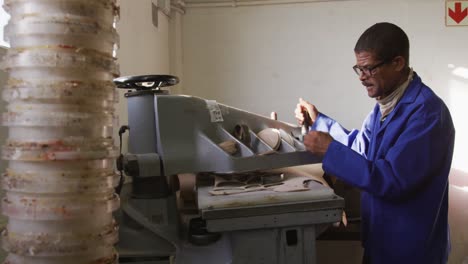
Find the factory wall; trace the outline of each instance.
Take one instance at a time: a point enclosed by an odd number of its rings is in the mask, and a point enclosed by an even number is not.
[[[353,49],[358,38],[365,29],[377,22],[386,21],[396,23],[408,33],[411,44],[411,65],[422,78],[448,105],[453,116],[457,132],[455,153],[450,190],[450,217],[453,247],[450,264],[468,263],[468,231],[465,226],[468,221],[468,210],[466,204],[468,196],[468,164],[465,159],[468,154],[468,127],[465,116],[468,111],[468,48],[468,27],[445,27],[445,0],[399,0],[395,1],[326,1],[313,3],[268,5],[268,1],[257,6],[187,8],[183,21],[183,57],[184,93],[206,98],[268,116],[271,111],[276,111],[280,120],[295,123],[293,111],[300,96],[315,103],[319,110],[333,117],[349,128],[359,128],[362,121],[376,102],[367,97],[367,93],[352,70],[355,60]]]
[[[120,36],[120,47],[117,53],[122,76],[131,75],[158,74],[167,74],[169,70],[169,17],[159,11],[157,17],[157,25],[153,24],[152,0],[140,0],[138,1],[119,1],[120,9],[120,18],[117,24],[117,29]]]

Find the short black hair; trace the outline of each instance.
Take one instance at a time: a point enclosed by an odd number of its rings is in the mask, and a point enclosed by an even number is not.
[[[406,62],[407,67],[409,64],[409,40],[405,32],[399,27],[391,23],[385,22],[374,24],[361,35],[356,44],[354,50],[357,53],[365,51],[374,53],[378,59],[383,61],[392,59],[398,56],[402,56]]]

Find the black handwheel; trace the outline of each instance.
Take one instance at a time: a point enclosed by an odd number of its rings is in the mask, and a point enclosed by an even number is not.
[[[170,75],[142,75],[138,76],[126,76],[117,78],[112,81],[116,84],[117,88],[128,89],[145,90],[158,89],[162,87],[172,86],[179,83],[178,77]]]

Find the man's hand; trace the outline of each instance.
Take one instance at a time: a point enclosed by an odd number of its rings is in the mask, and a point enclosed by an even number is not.
[[[295,112],[296,119],[297,119],[300,125],[302,125],[303,124],[306,117],[303,113],[307,113],[311,120],[312,124],[314,123],[318,115],[318,111],[314,105],[306,101],[301,98],[299,98],[299,102],[296,107]]]
[[[328,133],[316,131],[310,131],[306,136],[305,134],[304,138],[303,142],[307,150],[318,156],[324,156],[329,146],[333,140],[333,138]]]

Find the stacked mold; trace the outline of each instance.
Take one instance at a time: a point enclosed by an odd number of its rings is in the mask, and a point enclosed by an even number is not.
[[[113,189],[119,183],[114,171],[114,161],[118,153],[113,143],[114,105],[116,101],[115,91],[112,79],[118,75],[118,67],[113,53],[119,38],[113,26],[119,10],[114,0],[5,0],[4,8],[12,16],[5,30],[5,38],[12,45],[3,61],[3,69],[9,73],[9,80],[2,92],[3,99],[8,103],[7,112],[3,114],[3,125],[8,127],[9,136],[2,150],[2,156],[9,164],[2,178],[2,187],[7,192],[2,202],[2,212],[10,219],[2,237],[3,248],[9,252],[5,263],[63,264],[86,263],[117,263],[117,255],[113,245],[117,242],[118,232],[112,213],[119,205],[119,200]]]

